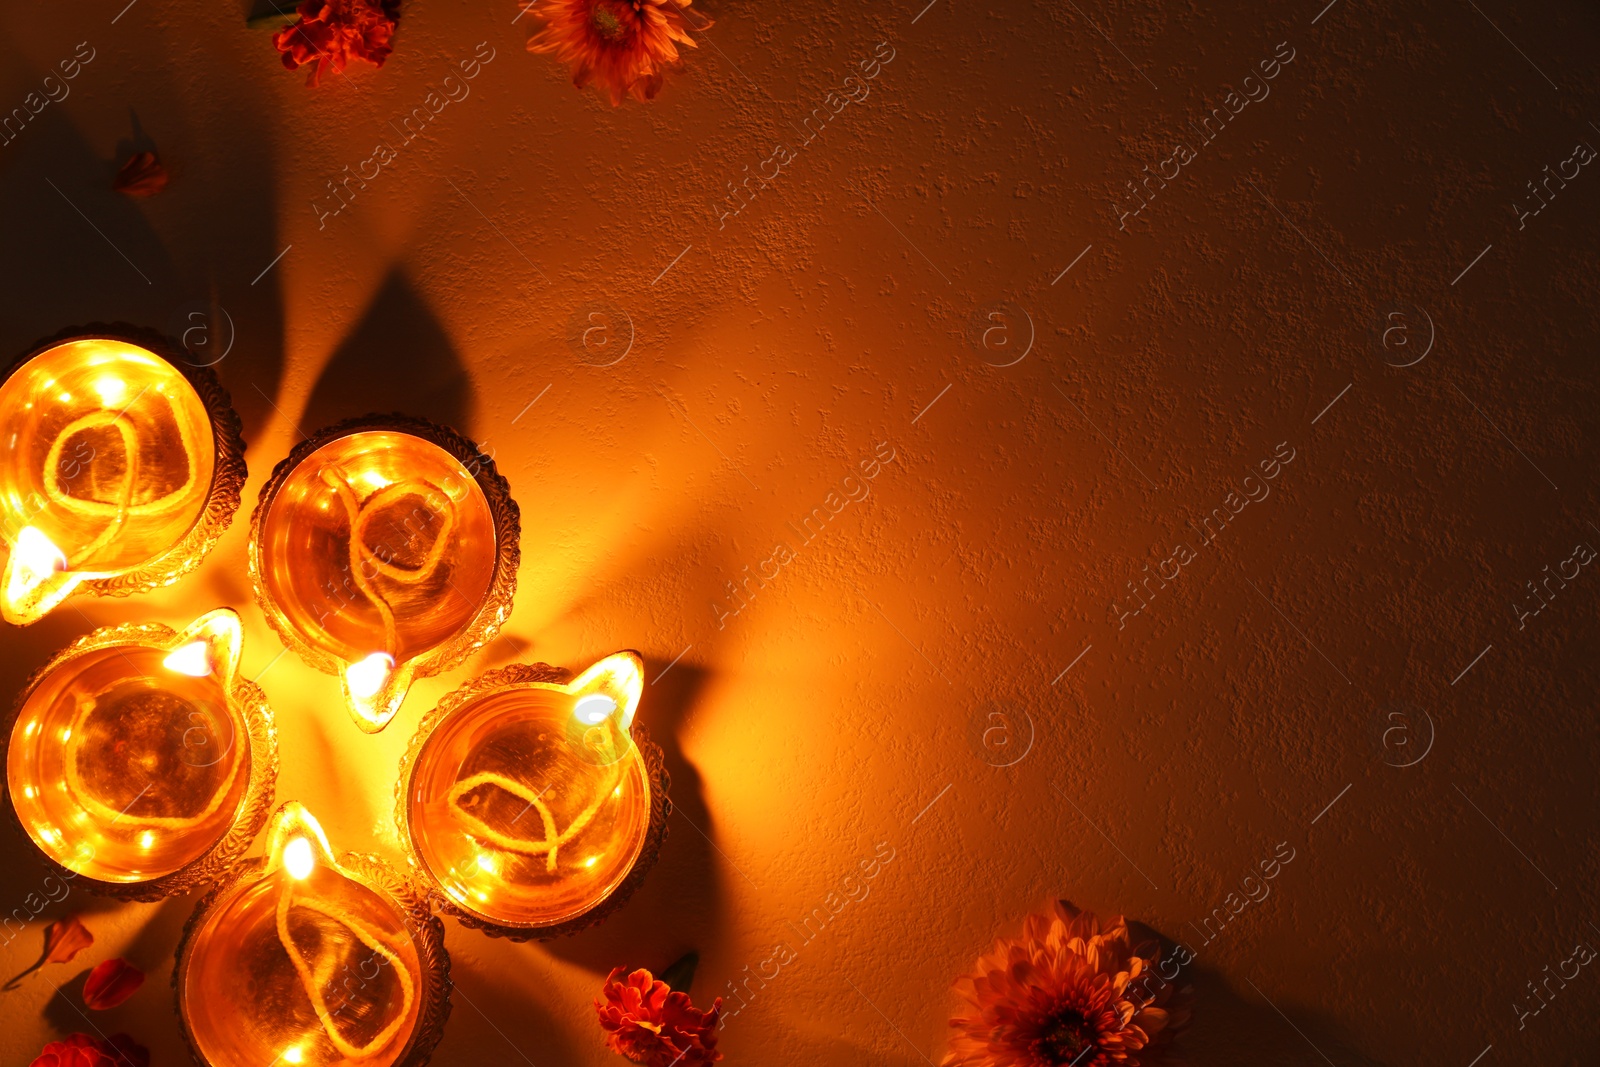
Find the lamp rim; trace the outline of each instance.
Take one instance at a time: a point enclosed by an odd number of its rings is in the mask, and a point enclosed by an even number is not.
[[[149,592],[174,583],[200,565],[232,522],[242,501],[242,492],[248,476],[241,418],[233,407],[230,394],[212,367],[183,359],[170,339],[155,329],[119,322],[70,327],[34,343],[5,369],[1,384],[30,362],[56,348],[79,341],[115,341],[143,349],[176,371],[197,394],[210,423],[214,455],[212,476],[204,506],[184,535],[173,546],[139,565],[113,575],[85,579],[79,589],[98,595],[119,597]]]
[[[367,853],[345,852],[336,859],[335,866],[360,884],[386,898],[402,916],[417,952],[422,979],[419,989],[417,1021],[407,1045],[393,1067],[425,1067],[442,1037],[451,1009],[450,958],[444,944],[445,933],[442,921],[431,912],[427,898],[408,880],[382,859]],[[184,1011],[184,985],[192,957],[193,939],[208,917],[252,875],[259,875],[266,865],[266,856],[240,863],[199,901],[186,921],[176,951],[171,977],[175,1012],[184,1041],[196,1063],[207,1064]]]
[[[236,808],[232,824],[204,852],[176,871],[145,881],[113,882],[78,873],[47,855],[24,827],[11,795],[9,775],[0,796],[0,817],[58,877],[77,882],[95,894],[126,901],[149,902],[187,893],[227,877],[265,824],[274,799],[279,764],[274,716],[263,690],[252,681],[236,674],[227,688],[226,698],[245,723],[249,758],[247,787]],[[4,723],[4,736],[0,743],[0,761],[8,761],[15,728],[31,695],[51,674],[83,654],[121,647],[150,647],[175,642],[183,630],[159,623],[130,623],[96,629],[65,646],[32,674],[19,692]]]
[[[625,876],[610,893],[582,912],[548,923],[509,923],[488,918],[457,903],[445,893],[422,856],[410,818],[408,801],[422,752],[439,726],[483,697],[507,690],[538,688],[565,691],[577,673],[542,662],[512,664],[482,673],[444,696],[420,721],[399,764],[395,790],[395,821],[399,839],[414,879],[437,911],[454,917],[463,925],[512,942],[545,941],[573,935],[602,922],[627,902],[656,863],[668,832],[668,818],[672,810],[669,776],[663,751],[637,720],[628,729],[650,789],[650,813],[638,853]]]
[[[347,664],[303,634],[274,601],[264,579],[264,528],[272,507],[289,476],[310,456],[330,443],[366,432],[404,433],[435,445],[456,460],[472,477],[487,502],[495,532],[495,563],[490,585],[476,614],[450,638],[406,661],[419,679],[455,668],[494,638],[511,613],[520,563],[520,511],[494,461],[465,436],[452,428],[416,416],[389,413],[364,415],[334,423],[307,437],[276,465],[259,494],[252,516],[248,548],[248,569],[254,600],[276,635],[305,662],[325,674],[339,676]]]

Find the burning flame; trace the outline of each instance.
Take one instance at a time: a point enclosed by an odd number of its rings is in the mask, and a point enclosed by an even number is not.
[[[127,386],[123,380],[113,375],[106,375],[99,378],[93,383],[93,387],[105,407],[112,407],[118,404],[126,394]]]
[[[309,840],[304,837],[295,837],[286,844],[283,853],[283,863],[288,875],[297,880],[304,880],[310,876],[316,865],[315,853]]]
[[[360,729],[368,733],[375,733],[385,728],[398,711],[415,676],[416,660],[398,661],[388,653],[374,652],[344,667],[341,676],[345,703]]]
[[[620,728],[625,731],[631,726],[643,689],[643,660],[636,652],[622,651],[605,657],[589,667],[565,688],[576,695],[573,714],[583,724],[592,726],[601,724],[621,709]]]
[[[586,725],[600,725],[615,711],[617,704],[614,698],[602,693],[592,693],[581,697],[575,702],[574,713],[578,720]]]
[[[385,653],[373,653],[346,668],[346,680],[351,695],[361,700],[369,700],[380,692],[395,664],[394,658]]]
[[[288,802],[279,808],[267,826],[267,842],[268,873],[279,868],[294,881],[303,881],[310,877],[320,865],[339,870],[321,823],[299,802]]]
[[[213,671],[206,641],[196,641],[184,645],[171,652],[163,661],[163,666],[169,670],[196,678],[209,676]]]
[[[200,616],[183,629],[165,646],[168,652],[162,663],[166,669],[195,678],[217,675],[226,689],[232,689],[242,652],[243,632],[238,615],[229,608],[219,608]]]
[[[14,601],[20,600],[54,575],[65,571],[68,565],[65,555],[44,533],[35,527],[27,526],[19,534],[13,548],[11,577],[6,590],[8,598]]]
[[[394,934],[377,928],[343,893],[306,882],[322,867],[350,881],[350,873],[335,860],[321,826],[306,808],[296,801],[283,805],[270,822],[268,859],[263,878],[281,871],[287,878],[280,883],[276,909],[276,930],[280,944],[293,963],[303,989],[327,1039],[341,1055],[340,1063],[365,1063],[390,1044],[413,1016],[419,984],[413,967],[401,956],[409,935],[403,930]],[[361,1045],[355,1045],[336,1019],[343,1006],[331,1011],[326,1001],[327,977],[347,945],[362,944],[375,955],[369,958],[388,966],[400,986],[398,1010],[386,1026]],[[319,921],[343,928],[344,933],[330,942],[326,933],[319,938],[312,960],[289,933],[288,915],[296,908],[321,916]]]
[[[23,527],[16,538],[5,567],[4,596],[0,604],[6,619],[18,624],[32,623],[51,610],[69,595],[84,576],[69,573],[66,555],[38,527]]]

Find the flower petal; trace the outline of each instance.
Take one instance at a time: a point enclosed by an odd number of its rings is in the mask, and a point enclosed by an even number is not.
[[[1186,1006],[1165,1010],[1154,1007],[1155,1000],[1177,999],[1165,981],[1150,990],[1153,965],[1160,955],[1157,941],[1133,947],[1126,919],[1120,915],[1105,920],[1060,901],[1048,911],[1025,918],[1020,938],[1000,938],[955,985],[956,994],[971,1007],[950,1020],[952,1031],[946,1067],[1030,1067],[1043,1062],[1039,1051],[1062,1042],[1089,1042],[1100,1051],[1094,1062],[1103,1066],[1159,1063],[1166,1040],[1188,1020]]]
[[[134,154],[120,168],[113,182],[113,189],[126,195],[143,198],[153,196],[165,189],[169,180],[169,175],[153,151],[142,151]]]
[[[528,41],[528,51],[552,54],[568,67],[575,85],[581,89],[592,83],[602,89],[615,107],[627,96],[642,101],[652,100],[663,86],[665,69],[679,65],[681,57],[675,43],[695,46],[685,16],[690,0],[531,0],[526,10],[545,23]],[[705,29],[713,23],[697,12],[695,28]]]
[[[92,945],[94,941],[93,935],[76,916],[68,916],[54,922],[46,929],[44,963],[49,964],[68,962],[82,950]]]
[[[84,985],[83,998],[86,1006],[93,1010],[106,1010],[116,1007],[128,999],[143,983],[146,974],[125,960],[119,957],[101,962],[92,969]]]
[[[672,990],[643,968],[624,975],[624,968],[613,969],[602,988],[602,997],[594,1000],[598,1018],[609,1048],[633,1062],[654,1067],[699,1067],[719,1061],[723,1055],[715,1049],[722,1000],[717,998],[707,1013],[696,1009],[687,993]]]
[[[68,962],[84,949],[93,944],[93,934],[74,916],[68,916],[50,924],[45,933],[45,949],[38,961],[9,980],[2,988],[9,990],[16,988],[25,977],[48,964]]]
[[[119,1033],[107,1041],[82,1033],[74,1033],[63,1040],[47,1044],[29,1067],[149,1067],[149,1052],[125,1034]]]

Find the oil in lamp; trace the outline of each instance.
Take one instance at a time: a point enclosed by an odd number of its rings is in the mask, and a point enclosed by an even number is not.
[[[49,862],[68,877],[79,877],[94,890],[127,899],[153,900],[217,880],[244,852],[265,821],[271,801],[277,763],[273,718],[261,689],[237,675],[243,636],[238,615],[227,608],[205,614],[179,632],[158,624],[131,624],[95,630],[58,653],[28,682],[13,714],[6,755],[8,810]]]
[[[449,962],[443,946],[443,927],[407,882],[376,858],[348,853],[336,859],[320,824],[302,804],[290,801],[271,818],[266,856],[241,866],[200,903],[184,931],[173,979],[181,1025],[197,1061],[210,1067],[289,1064],[304,1067],[414,1067],[425,1062],[439,1039],[449,1010]]]
[[[431,897],[465,924],[518,941],[573,933],[604,918],[638,886],[660,851],[670,807],[662,752],[633,721],[642,690],[643,663],[637,653],[624,651],[605,657],[577,676],[545,664],[515,665],[486,673],[449,694],[423,720],[402,763],[397,790],[397,824]]]
[[[345,704],[361,730],[381,731],[395,715],[413,679],[454,667],[493,637],[510,611],[519,554],[519,513],[491,460],[455,431],[404,416],[368,416],[332,426],[299,445],[273,472],[253,516],[249,558],[256,598],[274,629],[307,663],[340,678]]]
[[[0,458],[0,534],[9,548],[0,587],[0,617],[19,626],[36,621],[78,590],[111,596],[147,591],[172,582],[199,563],[231,521],[246,477],[239,420],[213,371],[179,358],[161,335],[117,325],[68,332],[23,356],[0,384],[0,414],[8,433]]]

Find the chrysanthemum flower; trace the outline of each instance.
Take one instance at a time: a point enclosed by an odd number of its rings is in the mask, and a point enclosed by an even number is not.
[[[679,62],[677,43],[696,48],[683,14],[693,0],[532,0],[527,10],[547,24],[527,42],[529,51],[553,53],[571,69],[574,84],[581,89],[594,82],[607,92],[614,107],[628,94],[641,102],[655,97],[663,82],[665,69]],[[701,30],[711,25],[710,19],[702,19],[695,26]]]
[[[313,66],[306,82],[311,86],[317,86],[325,72],[341,73],[352,59],[362,59],[381,67],[392,50],[392,37],[399,18],[400,0],[302,0],[297,9],[299,20],[273,35],[274,44],[282,54],[284,66],[292,70],[305,65]]]
[[[617,967],[610,974],[595,1005],[610,1048],[634,1063],[655,1067],[699,1067],[719,1061],[723,1055],[715,1049],[721,998],[717,998],[709,1011],[697,1010],[685,992],[672,991],[665,982],[653,979],[650,971],[641,968],[624,977],[625,968]]]
[[[974,972],[957,980],[956,991],[975,1010],[950,1021],[955,1032],[944,1067],[1142,1067],[1161,1062],[1161,1051],[1173,1033],[1187,1022],[1186,991],[1174,996],[1173,985],[1152,972],[1160,951],[1156,943],[1131,948],[1125,920],[1120,916],[1105,926],[1091,913],[1081,912],[1062,902],[1045,913],[1028,916],[1021,938],[1004,938],[977,961]]]

